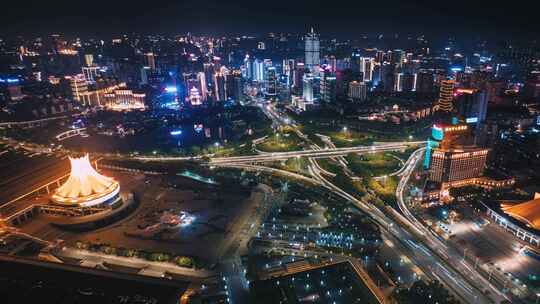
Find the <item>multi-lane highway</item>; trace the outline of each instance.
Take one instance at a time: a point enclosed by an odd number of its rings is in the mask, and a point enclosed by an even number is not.
[[[363,146],[339,148],[319,149],[315,149],[286,152],[278,152],[259,155],[241,156],[230,157],[210,158],[210,164],[213,165],[223,164],[260,163],[284,160],[296,157],[308,157],[313,158],[334,157],[346,155],[352,153],[372,153],[390,151],[397,151],[406,149],[412,146],[417,146],[426,143],[422,141],[416,141],[414,142],[408,142],[383,144],[368,146]]]

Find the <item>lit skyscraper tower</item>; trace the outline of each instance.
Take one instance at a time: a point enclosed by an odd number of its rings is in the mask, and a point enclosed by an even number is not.
[[[308,75],[304,75],[303,80],[303,96],[302,94],[303,99],[307,102],[311,102],[315,100],[314,93],[314,79],[312,76]]]
[[[244,61],[244,72],[242,76],[247,79],[250,80],[253,78],[253,61],[248,54],[247,56],[246,54]]]
[[[208,90],[206,82],[206,78],[204,72],[200,72],[196,74],[198,75],[197,76],[200,87],[200,90],[202,101],[206,101],[207,99],[207,94]]]
[[[320,43],[318,35],[314,31],[312,27],[310,32],[305,37],[305,66],[312,72],[314,72],[314,67],[320,65]]]
[[[444,80],[441,82],[439,99],[437,105],[439,111],[447,112],[451,112],[453,109],[453,98],[454,98],[453,94],[455,81],[451,79],[447,80]]]
[[[257,59],[254,61],[253,68],[253,80],[258,82],[262,82],[264,79],[264,65],[263,61]]]

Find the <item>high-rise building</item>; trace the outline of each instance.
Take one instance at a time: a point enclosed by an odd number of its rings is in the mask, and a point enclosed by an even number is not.
[[[393,91],[397,92],[401,92],[402,91],[403,79],[403,73],[399,72],[394,74],[394,87]]]
[[[247,53],[244,60],[244,67],[242,76],[247,79],[250,80],[253,78],[253,60]]]
[[[470,89],[456,89],[455,106],[459,115],[462,118],[468,123],[475,124],[480,124],[484,122],[486,118],[488,103],[487,96],[486,92],[482,90]]]
[[[265,69],[264,66],[264,62],[258,59],[257,58],[254,62],[253,67],[254,72],[253,79],[254,81],[259,82],[263,82],[264,80]]]
[[[214,100],[217,101],[226,101],[227,97],[226,86],[226,75],[220,72],[216,72],[214,76]]]
[[[401,78],[401,91],[404,92],[410,92],[414,90],[415,88],[415,84],[416,74],[412,74],[407,72],[408,73],[404,73]]]
[[[201,95],[202,102],[207,101],[208,94],[208,90],[206,82],[206,78],[204,72],[198,72],[197,74],[197,78],[199,85],[199,92]]]
[[[526,98],[530,98],[535,99],[540,98],[540,72],[532,72],[528,77],[528,78],[525,83],[524,88],[524,95]]]
[[[351,99],[355,101],[361,101],[366,100],[367,96],[367,85],[363,82],[353,81],[349,83],[348,96]]]
[[[318,35],[314,31],[312,27],[311,30],[304,38],[305,42],[305,67],[309,69],[311,73],[314,72],[315,67],[320,64],[320,43]]]
[[[313,76],[309,74],[305,74],[303,78],[303,92],[302,96],[305,102],[311,102],[315,100],[314,85],[314,78]]]
[[[473,178],[482,176],[485,166],[489,150],[482,148],[463,148],[461,149],[434,149],[431,158],[429,177],[431,181],[444,183]]]
[[[326,102],[330,102],[335,101],[337,93],[337,89],[336,76],[324,75],[322,80],[321,81],[320,85],[321,99],[322,100]]]
[[[265,94],[268,95],[273,96],[277,95],[277,75],[275,67],[271,66],[266,68],[265,79]]]
[[[155,57],[154,53],[150,52],[145,54],[146,62],[146,66],[147,66],[152,70],[156,70]]]
[[[421,72],[417,73],[415,86],[416,92],[421,93],[431,93],[433,92],[434,84],[434,78],[433,73],[426,71],[419,71]]]
[[[451,79],[446,79],[448,80],[443,80],[441,83],[439,97],[437,104],[437,107],[438,111],[446,112],[448,113],[452,111],[453,109],[453,98],[454,98],[453,94],[455,81]]]
[[[375,60],[374,58],[365,57],[361,57],[360,60],[360,71],[363,75],[363,81],[372,81],[373,79],[373,75]]]

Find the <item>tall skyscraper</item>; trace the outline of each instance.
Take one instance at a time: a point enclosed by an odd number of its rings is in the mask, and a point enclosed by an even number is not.
[[[482,90],[468,89],[456,89],[456,97],[455,106],[458,112],[458,115],[462,118],[468,123],[475,124],[479,124],[484,122],[486,118],[488,102],[486,92]]]
[[[314,68],[320,64],[320,43],[318,35],[314,31],[312,27],[311,30],[305,37],[305,67],[309,69],[311,73],[314,72]]]
[[[152,70],[156,70],[155,57],[154,53],[153,53],[150,52],[145,54],[146,60],[146,65]]]
[[[320,84],[321,100],[325,101],[326,102],[330,102],[335,101],[337,93],[337,88],[336,77],[334,76],[328,75],[324,75],[323,79],[322,79]]]
[[[253,76],[253,80],[257,82],[263,82],[264,80],[264,62],[258,59],[257,58],[254,62],[253,67],[254,74]]]
[[[417,75],[415,89],[416,87],[416,92],[421,93],[431,93],[433,92],[434,78],[433,73],[426,71],[420,71]]]
[[[303,92],[302,96],[305,101],[310,102],[314,101],[315,100],[314,87],[314,77],[309,74],[305,74],[303,78]]]
[[[372,81],[373,77],[374,64],[375,62],[374,58],[365,57],[361,57],[360,60],[360,72],[363,73],[363,81]]]
[[[208,96],[208,90],[206,82],[206,78],[204,72],[198,72],[197,74],[197,78],[199,85],[199,93],[200,91],[202,101],[206,101]]]
[[[216,72],[214,76],[214,100],[217,101],[226,101],[227,97],[226,86],[226,78],[225,80],[226,75],[225,75],[220,72]]]
[[[439,111],[446,112],[450,113],[453,109],[453,93],[455,81],[451,79],[448,79],[441,82],[439,100],[438,98],[437,106]]]

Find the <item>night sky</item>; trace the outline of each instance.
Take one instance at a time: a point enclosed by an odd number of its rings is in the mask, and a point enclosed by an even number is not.
[[[283,31],[304,32],[313,24],[321,33],[329,35],[345,35],[363,33],[416,33],[457,35],[528,36],[536,37],[540,31],[539,1],[523,0],[508,1],[504,3],[495,0],[413,1],[386,0],[364,1],[357,0],[351,1],[330,0],[322,1],[291,0],[287,1],[279,0],[236,1],[232,0],[172,0],[168,1],[110,0],[70,0],[28,1],[7,0],[2,3],[0,13],[0,33],[17,33],[26,34],[60,32],[69,34],[94,35],[115,34],[127,31],[147,33],[182,33],[190,31],[196,34],[224,34],[229,33],[252,34],[270,31]]]

